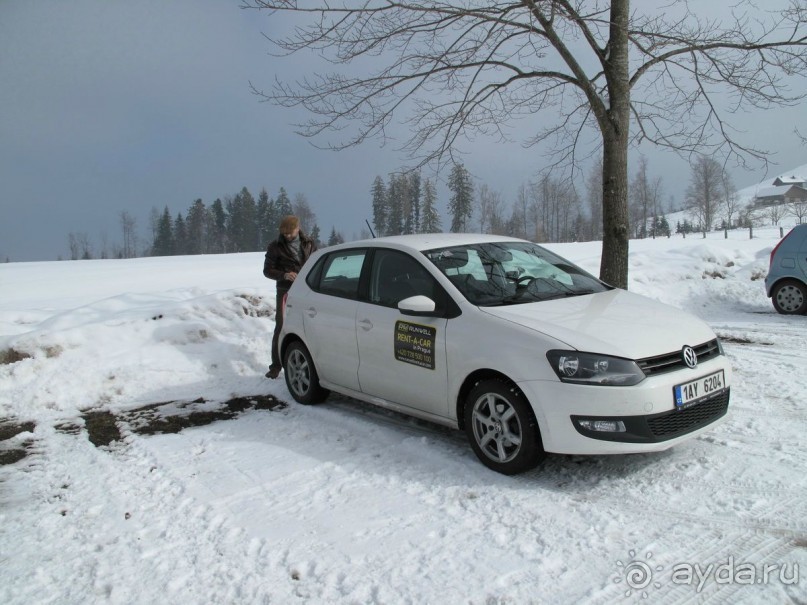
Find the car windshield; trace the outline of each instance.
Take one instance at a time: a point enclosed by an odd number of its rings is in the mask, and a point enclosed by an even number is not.
[[[479,306],[492,306],[529,303],[606,291],[610,288],[577,266],[539,246],[528,242],[497,242],[448,247],[424,251],[425,255],[462,293],[472,303]]]

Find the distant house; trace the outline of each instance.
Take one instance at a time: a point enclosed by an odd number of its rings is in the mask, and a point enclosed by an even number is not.
[[[761,188],[757,190],[754,200],[754,206],[761,207],[771,206],[779,204],[802,203],[807,202],[807,182],[804,177],[792,175],[778,177],[773,181],[772,186]]]
[[[794,185],[804,188],[806,187],[805,178],[794,175],[789,176],[781,176],[776,178],[773,182],[773,186],[777,186]]]

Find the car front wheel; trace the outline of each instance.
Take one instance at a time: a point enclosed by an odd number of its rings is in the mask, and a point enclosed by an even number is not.
[[[534,468],[545,456],[536,420],[528,403],[518,388],[501,380],[494,379],[482,381],[473,387],[466,401],[464,413],[465,430],[474,451],[481,462],[493,470],[509,476]]]
[[[776,285],[772,293],[772,300],[774,307],[778,313],[785,314],[804,314],[807,310],[807,287],[803,284],[795,280],[785,280]]]
[[[328,391],[320,386],[317,373],[310,353],[302,342],[297,341],[290,344],[284,356],[284,375],[287,386],[295,401],[302,404],[311,404],[323,401],[328,395]]]

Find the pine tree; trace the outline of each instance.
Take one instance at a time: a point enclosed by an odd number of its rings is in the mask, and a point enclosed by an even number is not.
[[[320,240],[320,229],[318,225],[314,224],[309,235],[312,240],[317,248],[321,247],[322,243]]]
[[[406,194],[404,208],[404,233],[410,234],[419,232],[420,227],[421,201],[421,179],[419,173],[414,172],[405,177],[406,187]]]
[[[204,253],[207,249],[207,209],[204,203],[201,199],[196,199],[188,211],[186,221],[187,238],[185,247],[187,254],[195,255]]]
[[[401,235],[404,231],[404,208],[406,192],[406,185],[405,178],[396,174],[391,174],[389,178],[389,184],[387,190],[387,222],[385,231],[385,235]]]
[[[254,199],[246,187],[243,187],[241,191],[234,197],[228,200],[226,204],[228,219],[228,234],[233,252],[242,252],[259,250],[259,243],[256,217],[257,211]]]
[[[380,176],[376,176],[371,188],[372,198],[372,203],[373,223],[377,237],[385,236],[388,220],[388,214],[387,191],[386,187]]]
[[[269,243],[274,239],[276,231],[271,228],[275,225],[271,222],[272,207],[270,205],[270,198],[265,188],[262,188],[259,194],[256,210],[256,216],[258,235],[259,240],[258,245],[261,250],[267,248]]]
[[[420,227],[420,232],[425,233],[437,233],[442,232],[441,219],[439,213],[436,208],[436,189],[432,180],[426,179],[423,185],[423,193],[422,216]]]
[[[336,231],[335,227],[332,227],[332,230],[328,240],[328,246],[336,245],[344,242],[344,238],[341,234]]]
[[[186,255],[188,252],[188,235],[185,221],[181,213],[178,213],[173,225],[174,243],[172,254],[175,255]]]
[[[171,217],[167,205],[160,218],[156,236],[152,252],[152,256],[168,256],[173,254],[174,245],[173,238],[173,226]]]
[[[210,247],[206,252],[213,253],[224,253],[229,251],[229,245],[227,241],[227,217],[221,199],[217,198],[213,203],[209,211],[208,226]]]
[[[285,188],[281,187],[276,201],[277,209],[279,216],[278,223],[278,227],[283,217],[293,214],[293,207]]]
[[[265,231],[265,235],[267,239],[267,243],[276,240],[279,234],[279,227],[283,216],[279,206],[278,201],[274,199],[269,199]]]
[[[473,203],[473,186],[470,175],[462,164],[455,164],[449,176],[448,188],[451,192],[451,196],[449,202],[449,211],[452,217],[451,228],[451,232],[463,232],[467,231],[469,221],[472,215]]]
[[[656,235],[670,237],[671,233],[670,232],[670,226],[666,218],[663,214],[659,219],[657,228]]]

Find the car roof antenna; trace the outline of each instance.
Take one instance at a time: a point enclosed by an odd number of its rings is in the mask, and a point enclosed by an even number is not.
[[[365,223],[366,223],[369,230],[374,240],[376,237],[376,236],[370,224],[368,219],[365,219]]]

